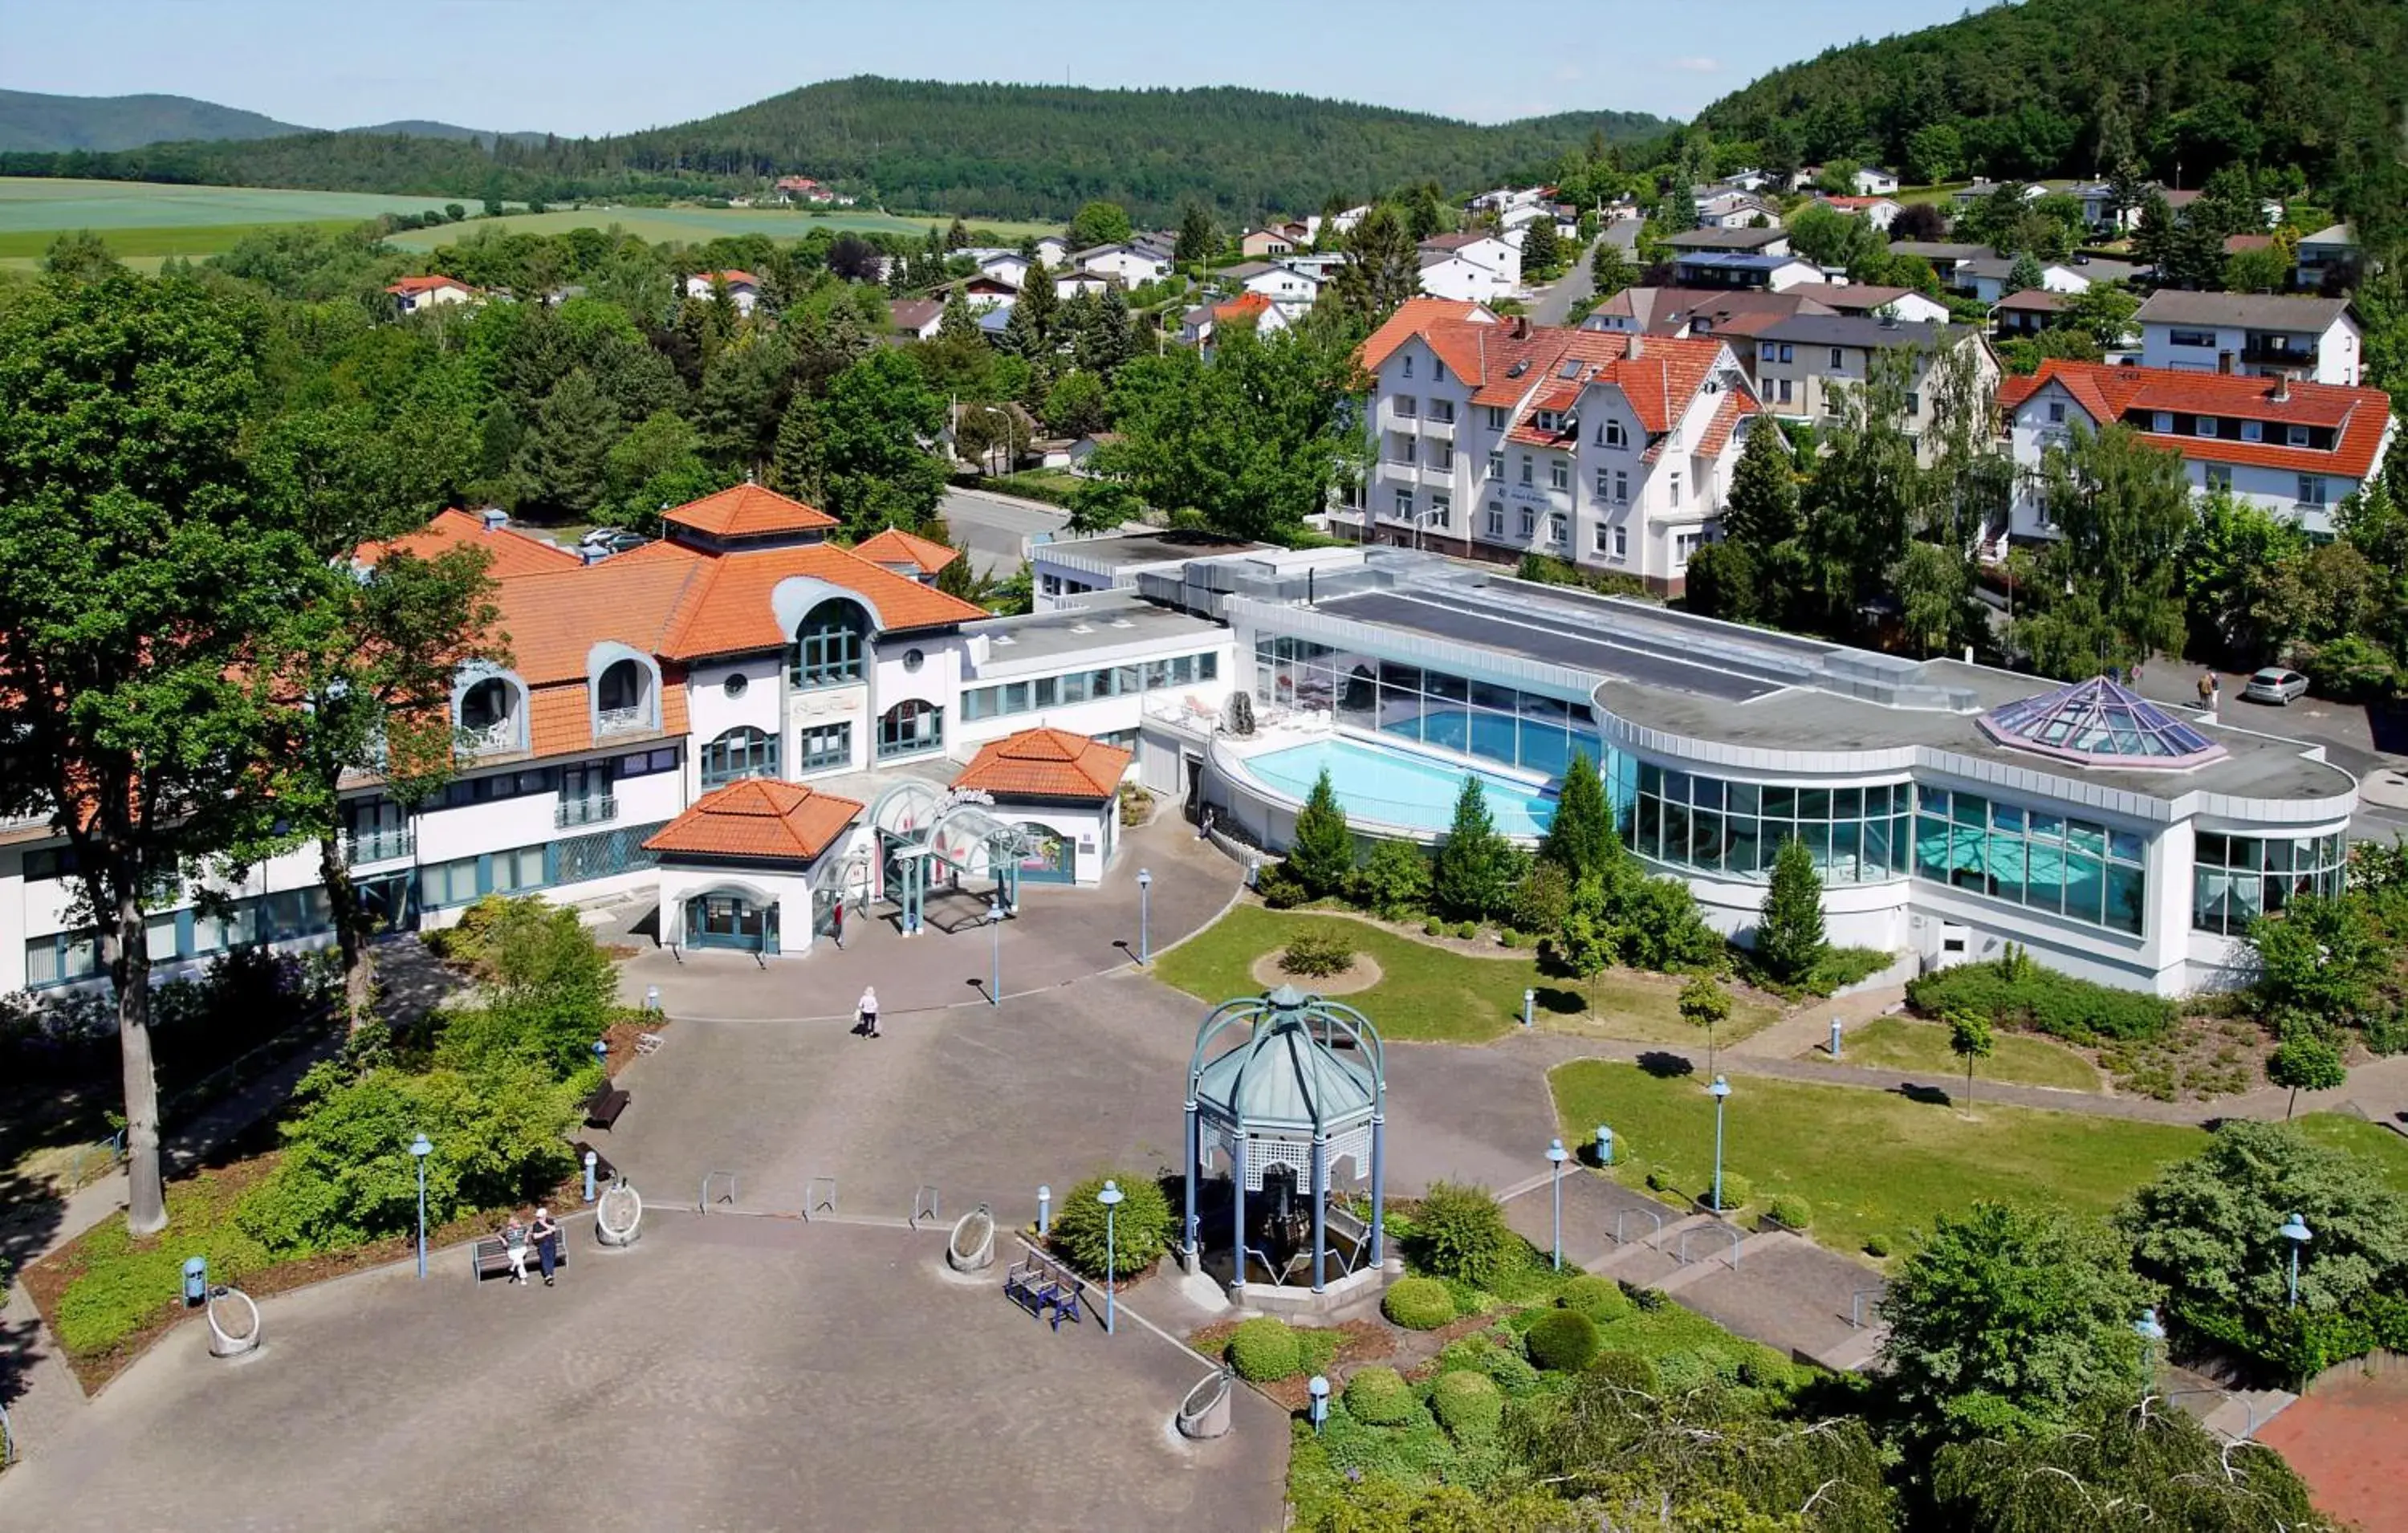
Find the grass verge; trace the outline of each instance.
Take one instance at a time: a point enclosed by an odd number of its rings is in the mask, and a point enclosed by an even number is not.
[[[1747,1078],[1736,1082],[1726,1111],[1724,1166],[1749,1178],[1759,1200],[1790,1194],[1812,1204],[1816,1237],[1837,1249],[1857,1249],[1876,1234],[1900,1251],[1940,1213],[1959,1211],[1976,1199],[2022,1200],[2042,1196],[2082,1213],[2103,1214],[2164,1165],[2200,1151],[2206,1139],[2200,1129],[1975,1102],[1971,1117],[1951,1104],[1861,1089]],[[1681,1188],[1703,1187],[1712,1181],[1716,1116],[1694,1076],[1657,1077],[1634,1065],[1578,1060],[1557,1067],[1550,1078],[1564,1134],[1585,1139],[1596,1124],[1611,1124],[1625,1153],[1613,1174],[1635,1186],[1658,1167]]]
[[[1964,1063],[1949,1050],[1949,1028],[1937,1024],[1885,1016],[1863,1024],[1843,1038],[1843,1063],[1932,1073],[1947,1080],[1962,1080]],[[1997,1034],[1993,1057],[1977,1063],[1975,1093],[1978,1098],[1981,1081],[1992,1081],[2092,1093],[2100,1089],[2100,1072],[2073,1050],[2042,1039],[2017,1034]],[[1800,1058],[1825,1059],[1827,1049],[1814,1048]]]
[[[2375,1163],[2386,1182],[2396,1191],[2408,1196],[2408,1138],[2379,1124],[2339,1112],[2308,1113],[2295,1120],[2296,1125],[2305,1136],[2320,1144],[2355,1153]]]

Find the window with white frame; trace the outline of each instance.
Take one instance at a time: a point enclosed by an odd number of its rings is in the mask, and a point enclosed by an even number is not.
[[[1556,490],[1569,490],[1570,486],[1570,465],[1567,459],[1555,458],[1550,461],[1550,486]]]
[[[2171,433],[2173,429],[2172,412],[2162,410],[2153,411],[2150,430],[2156,433]]]
[[[1413,514],[1414,499],[1412,491],[1402,489],[1395,490],[1392,516],[1397,520],[1410,522]]]
[[[2215,417],[2203,415],[2194,417],[2194,436],[2201,437],[2215,437],[2218,434],[2218,423]]]
[[[1627,471],[1616,470],[1613,475],[1613,486],[1612,500],[1617,505],[1627,505],[1630,499]]]
[[[1432,466],[1440,471],[1449,472],[1453,470],[1455,454],[1453,445],[1444,441],[1438,441],[1433,444],[1436,456]]]
[[[1678,469],[1670,471],[1668,480],[1668,504],[1678,507],[1682,500],[1682,478]]]
[[[1627,527],[1617,525],[1612,529],[1611,548],[1611,557],[1617,561],[1627,561],[1628,540]]]
[[[1611,448],[1624,447],[1627,440],[1627,430],[1619,419],[1609,417],[1598,423],[1596,438],[1598,445]]]
[[[2241,422],[2241,440],[2253,443],[2262,442],[2264,436],[2264,427],[2262,422],[2252,420]]]
[[[1569,522],[1566,512],[1557,511],[1549,513],[1548,525],[1548,541],[1551,546],[1562,547],[1569,542]]]
[[[1519,522],[1519,537],[1526,542],[1533,537],[1536,527],[1536,513],[1533,509],[1525,507],[1520,509]]]
[[[2233,476],[2231,466],[2217,464],[2203,465],[2203,480],[2205,488],[2211,491],[2230,491]]]
[[[1404,379],[1411,380],[1414,375],[1414,356],[1409,351],[1402,355],[1402,370],[1401,375]]]
[[[1501,480],[1505,473],[1505,457],[1502,451],[1492,451],[1487,454],[1487,476],[1493,480]]]
[[[1595,471],[1595,495],[1599,501],[1609,500],[1611,493],[1611,472],[1601,466]]]
[[[1451,494],[1443,492],[1432,492],[1427,525],[1436,528],[1448,528],[1451,523]]]
[[[1783,378],[1776,380],[1777,388],[1776,403],[1786,404],[1793,402],[1793,380]]]
[[[1428,418],[1435,423],[1450,424],[1455,421],[1455,406],[1452,401],[1434,397],[1429,402]]]
[[[1593,552],[1599,554],[1607,554],[1611,546],[1611,529],[1600,522],[1593,527]]]
[[[2300,474],[2297,480],[2298,499],[2300,504],[2315,507],[2322,507],[2328,504],[2327,480],[2321,475]]]
[[[1841,348],[1833,347],[1829,349],[1828,370],[1839,371],[1844,370],[1844,351]]]
[[[1417,399],[1413,396],[1398,394],[1392,397],[1392,411],[1398,418],[1412,419],[1416,418],[1418,411]]]
[[[2286,426],[2286,445],[2293,447],[2305,447],[2309,445],[2309,428],[2303,424],[2291,424]]]
[[[1505,515],[1501,504],[1492,502],[1486,509],[1485,518],[1486,536],[1493,539],[1501,539],[1505,535]]]
[[[2062,401],[2050,401],[2047,406],[2046,419],[2050,424],[2062,424],[2066,419],[2066,404]]]
[[[1486,421],[1487,428],[1492,431],[1501,431],[1506,429],[1508,422],[1508,412],[1505,407],[1486,406]]]
[[[1673,569],[1683,569],[1695,554],[1702,539],[1702,533],[1697,529],[1675,533],[1673,539]]]
[[[1520,482],[1526,485],[1534,483],[1534,461],[1530,454],[1521,454],[1520,463]]]

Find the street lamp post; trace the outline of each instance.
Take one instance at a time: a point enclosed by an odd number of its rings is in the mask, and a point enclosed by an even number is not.
[[[1559,1271],[1562,1267],[1561,1198],[1561,1182],[1563,1168],[1569,1155],[1561,1138],[1552,1139],[1546,1154],[1551,1166],[1551,1179],[1553,1196],[1553,1267]]]
[[[1731,1090],[1725,1077],[1717,1075],[1708,1089],[1715,1103],[1715,1144],[1713,1191],[1714,1210],[1718,1215],[1724,1209],[1723,1178],[1724,1129],[1724,1108]]]
[[[433,1147],[423,1132],[416,1135],[408,1149],[416,1167],[418,1189],[417,1274],[422,1281],[426,1275],[425,1165]]]
[[[2299,1212],[2295,1211],[2288,1215],[2279,1233],[2290,1245],[2287,1309],[2296,1309],[2298,1301],[2300,1255],[2301,1248],[2312,1239],[2312,1232]]]
[[[1108,1180],[1097,1196],[1107,1211],[1107,1292],[1106,1330],[1108,1335],[1113,1333],[1115,1328],[1116,1260],[1115,1248],[1115,1210],[1125,1197],[1114,1181]]]
[[[2166,1339],[2167,1330],[2159,1320],[2155,1306],[2144,1309],[2133,1326],[2142,1345],[2143,1396],[2146,1399],[2153,1380],[2152,1367],[2155,1344]]]
[[[1001,983],[1000,960],[1000,925],[1004,914],[999,895],[991,895],[990,904],[985,919],[991,929],[992,938],[992,974],[989,996],[991,1006],[999,1007]]]
[[[1150,888],[1153,881],[1150,869],[1141,867],[1137,873],[1137,881],[1140,895],[1140,938],[1139,952],[1139,960],[1141,966],[1150,962]]]

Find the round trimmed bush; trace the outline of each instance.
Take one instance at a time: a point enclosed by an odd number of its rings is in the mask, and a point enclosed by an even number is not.
[[[1274,1317],[1259,1316],[1241,1321],[1226,1344],[1226,1356],[1240,1377],[1254,1383],[1294,1377],[1302,1368],[1302,1346],[1296,1331]]]
[[[1590,1365],[1589,1371],[1602,1377],[1616,1387],[1654,1396],[1660,1389],[1660,1383],[1656,1366],[1644,1355],[1632,1352],[1616,1350],[1600,1353]]]
[[[1678,1190],[1670,1172],[1660,1168],[1651,1168],[1645,1174],[1645,1184],[1652,1192],[1674,1192]]]
[[[1445,929],[1444,924],[1437,917],[1433,916],[1425,919],[1423,929],[1426,936],[1434,937],[1440,936]]]
[[[1283,973],[1305,978],[1326,978],[1344,973],[1354,962],[1354,950],[1347,940],[1334,932],[1301,932],[1290,941],[1280,956],[1279,967]]]
[[[1540,1386],[1540,1372],[1518,1352],[1497,1348],[1481,1357],[1479,1369],[1492,1379],[1505,1395],[1519,1398],[1536,1392]]]
[[[1469,940],[1476,937],[1478,929],[1477,924],[1469,920],[1456,923],[1453,929],[1453,934],[1457,939]]]
[[[1383,1296],[1382,1306],[1383,1313],[1392,1322],[1407,1329],[1420,1331],[1437,1329],[1455,1319],[1455,1300],[1444,1283],[1435,1278],[1410,1276],[1398,1280]]]
[[[1543,1314],[1527,1331],[1526,1340],[1531,1361],[1543,1369],[1561,1372],[1575,1371],[1587,1366],[1598,1354],[1600,1342],[1596,1324],[1586,1315],[1571,1310],[1555,1310]]]
[[[1863,1243],[1863,1250],[1869,1254],[1878,1258],[1884,1258],[1891,1254],[1892,1247],[1887,1236],[1878,1233],[1867,1236]]]
[[[1509,1268],[1521,1239],[1508,1226],[1500,1204],[1485,1188],[1440,1181],[1431,1186],[1412,1215],[1409,1255],[1431,1274],[1484,1287]]]
[[[1655,1360],[1656,1374],[1663,1393],[1677,1395],[1688,1393],[1703,1386],[1715,1377],[1715,1369],[1709,1360],[1695,1351],[1680,1350],[1665,1354]]]
[[[1126,1279],[1154,1265],[1168,1247],[1174,1221],[1168,1201],[1155,1179],[1117,1169],[1079,1182],[1058,1205],[1051,1234],[1052,1250],[1080,1272],[1091,1278],[1103,1278],[1107,1262],[1107,1211],[1096,1197],[1108,1179],[1115,1182],[1125,1196],[1111,1218],[1110,1248],[1116,1277]]]
[[[1774,1198],[1770,1205],[1770,1211],[1772,1218],[1782,1225],[1793,1230],[1802,1230],[1810,1227],[1812,1216],[1811,1205],[1803,1198],[1785,1195]]]
[[[1630,1313],[1632,1305],[1616,1282],[1592,1273],[1574,1278],[1565,1285],[1559,1296],[1561,1308],[1585,1314],[1595,1324],[1602,1325]]]
[[[1753,1197],[1753,1184],[1742,1175],[1726,1170],[1722,1179],[1722,1201],[1719,1207],[1720,1211],[1728,1211],[1745,1207]],[[1713,1190],[1710,1182],[1705,1190],[1707,1199],[1712,1200]]]
[[[1419,1408],[1413,1390],[1394,1368],[1375,1364],[1357,1370],[1346,1383],[1342,1398],[1349,1414],[1363,1425],[1391,1426],[1412,1423]]]
[[[1479,1442],[1494,1435],[1501,1421],[1504,1398],[1496,1382],[1482,1372],[1464,1370],[1440,1374],[1432,1386],[1429,1403],[1440,1425],[1460,1442]]]

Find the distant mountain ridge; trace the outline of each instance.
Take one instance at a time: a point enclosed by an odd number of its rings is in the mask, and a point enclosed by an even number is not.
[[[964,211],[999,218],[1066,219],[1087,199],[1118,201],[1142,222],[1168,223],[1194,198],[1232,222],[1318,210],[1333,196],[1354,202],[1426,179],[1451,190],[1537,174],[1598,134],[1617,144],[1656,138],[1674,125],[1647,114],[1597,110],[1488,126],[1364,104],[1230,87],[1136,90],[895,80],[867,76],[810,85],[719,115],[665,128],[587,140],[473,132],[438,123],[401,122],[365,132],[287,131],[287,136],[168,141],[69,157],[17,151],[0,136],[0,172],[451,196],[566,201],[624,193],[725,194],[783,174],[805,174],[869,193],[887,207]]]
[[[156,143],[195,141],[239,142],[312,134],[322,130],[194,98],[170,94],[81,96],[0,90],[0,152],[109,152],[138,149]],[[355,134],[474,141],[489,149],[498,136],[523,143],[541,143],[547,136],[539,132],[500,133],[430,121],[407,120],[340,130]]]

